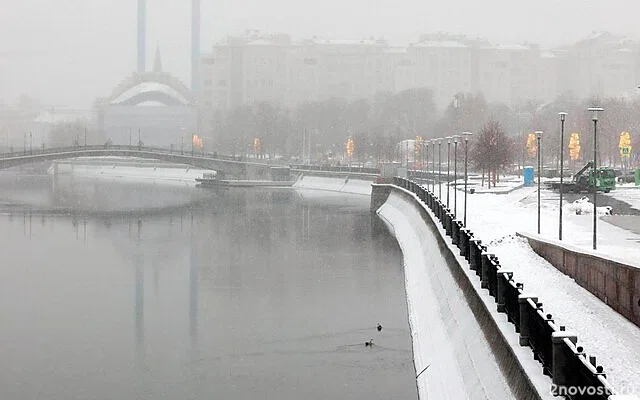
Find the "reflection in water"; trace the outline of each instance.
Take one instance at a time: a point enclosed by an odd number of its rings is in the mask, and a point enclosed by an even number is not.
[[[135,331],[136,355],[139,361],[144,361],[144,344],[144,271],[138,256],[134,256],[135,270]]]
[[[193,238],[193,230],[191,230],[189,243],[190,251],[190,255],[189,259],[190,263],[189,270],[189,298],[190,334],[192,348],[194,351],[197,344],[197,323],[198,301],[198,262],[196,256],[196,251]],[[192,225],[193,227],[193,214],[191,217]]]
[[[205,201],[157,214],[89,216],[40,215],[42,224],[32,223],[33,214],[0,217],[0,239],[7,246],[0,263],[0,353],[0,398],[183,399],[237,398],[312,399],[343,398],[416,398],[416,393],[399,250],[389,235],[372,237],[368,207],[355,207],[353,198],[343,204],[334,198],[324,204],[319,193],[311,203],[292,190],[236,189],[212,194]],[[364,342],[373,337],[375,346],[365,348]],[[374,328],[379,321],[386,327],[380,333]]]

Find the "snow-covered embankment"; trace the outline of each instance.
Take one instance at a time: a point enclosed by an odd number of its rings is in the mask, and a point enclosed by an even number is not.
[[[372,180],[366,180],[355,177],[334,176],[336,177],[307,175],[305,174],[294,184],[294,188],[301,189],[318,190],[341,193],[365,195],[370,197],[371,193],[371,188]]]
[[[353,207],[359,209],[368,209],[370,203],[372,187],[372,181],[358,178],[341,176],[317,176],[305,174],[297,180],[293,187],[303,202],[308,203],[315,203],[323,206],[346,207]]]
[[[394,234],[402,250],[410,324],[414,350],[414,360],[420,397],[424,399],[517,399],[552,398],[548,393],[551,382],[539,373],[540,368],[527,350],[517,345],[517,336],[510,325],[497,314],[480,292],[479,285],[467,275],[467,271],[460,267],[459,260],[447,246],[436,226],[430,222],[429,214],[410,193],[394,189],[387,200],[378,210],[379,215]]]

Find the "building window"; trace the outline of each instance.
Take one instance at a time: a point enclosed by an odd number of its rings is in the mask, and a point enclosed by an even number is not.
[[[219,80],[218,82],[218,86],[221,87],[226,87],[227,85],[227,84],[226,80]]]
[[[304,64],[307,65],[317,65],[317,59],[315,58],[305,58],[304,60]]]

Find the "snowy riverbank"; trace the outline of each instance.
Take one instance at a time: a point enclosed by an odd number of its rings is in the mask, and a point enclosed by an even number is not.
[[[517,335],[501,316],[482,320],[482,327],[478,319],[482,312],[472,312],[469,300],[474,297],[476,302],[490,301],[482,298],[480,290],[473,283],[465,284],[449,270],[448,264],[457,262],[446,257],[446,250],[442,250],[437,235],[441,234],[423,222],[423,215],[417,203],[394,191],[377,212],[393,232],[402,250],[409,315],[414,349],[414,361],[418,375],[417,382],[421,398],[484,399],[511,399],[515,397],[499,365],[507,360],[498,360],[484,332],[501,330],[508,345],[519,358],[531,380],[545,399],[551,382],[542,375],[529,350],[517,346]]]

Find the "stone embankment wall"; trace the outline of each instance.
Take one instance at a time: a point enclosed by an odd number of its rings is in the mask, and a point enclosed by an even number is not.
[[[520,232],[519,235],[527,239],[533,250],[560,271],[574,279],[577,283],[599,298],[619,313],[640,327],[640,267],[626,264],[620,261],[605,258],[571,246],[544,239],[534,235]]]

